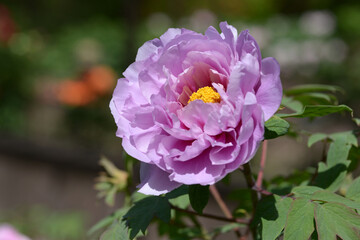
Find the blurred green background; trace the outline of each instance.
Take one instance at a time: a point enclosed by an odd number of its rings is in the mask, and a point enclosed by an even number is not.
[[[239,30],[249,29],[261,47],[263,57],[272,56],[278,60],[281,66],[282,81],[285,88],[301,83],[321,83],[338,85],[345,89],[346,94],[340,97],[341,101],[354,109],[356,117],[359,111],[360,75],[360,1],[310,0],[305,1],[265,0],[201,0],[195,1],[169,0],[98,1],[42,0],[24,1],[2,0],[0,6],[0,223],[7,222],[16,226],[20,231],[34,239],[89,239],[85,232],[91,225],[112,211],[96,198],[93,182],[100,169],[97,163],[102,153],[108,156],[121,167],[121,141],[115,137],[116,128],[108,106],[116,81],[128,65],[134,61],[137,49],[146,41],[159,36],[170,27],[183,27],[202,32],[210,25],[217,27],[220,21],[227,21]],[[329,129],[339,118],[324,122],[315,122],[315,126]],[[300,168],[311,163],[311,159],[294,166]],[[272,158],[277,159],[281,153],[274,153]],[[295,144],[290,150],[299,148]]]

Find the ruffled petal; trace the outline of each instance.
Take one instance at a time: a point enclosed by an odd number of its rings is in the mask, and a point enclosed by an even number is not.
[[[209,159],[209,150],[206,150],[200,155],[194,159],[184,162],[176,161],[172,161],[167,164],[171,167],[171,171],[174,171],[170,175],[170,179],[174,181],[181,182],[185,184],[196,184],[207,185],[214,184],[216,178],[220,177],[226,165],[213,165]]]
[[[237,29],[230,25],[226,22],[221,22],[220,25],[220,29],[222,30],[222,34],[221,35],[225,41],[225,43],[226,41],[235,53],[235,43],[237,40],[238,35],[237,30]]]
[[[280,68],[278,62],[273,58],[265,58],[262,62],[262,72],[263,74],[261,78],[261,84],[258,90],[257,89],[256,97],[264,113],[264,117],[265,121],[269,119],[278,109],[280,105],[282,97],[282,87],[280,79]]]
[[[148,41],[143,44],[138,50],[136,58],[136,61],[142,61],[147,59],[151,57],[155,54],[156,54],[159,47],[158,45],[158,41],[156,40],[151,40],[153,41]]]
[[[139,188],[139,192],[144,194],[151,195],[157,195],[155,196],[169,192],[178,187],[182,185],[181,183],[174,181],[170,181],[169,177],[169,173],[166,172],[162,170],[155,165],[151,164],[142,163],[140,169],[140,176],[141,182],[137,187]]]

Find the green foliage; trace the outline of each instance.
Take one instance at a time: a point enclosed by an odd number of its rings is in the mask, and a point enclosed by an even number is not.
[[[144,234],[147,228],[151,221],[155,216],[165,222],[170,222],[170,205],[167,198],[163,197],[151,196],[152,197],[147,197],[135,203],[135,205],[125,214],[123,218],[126,222],[126,225],[129,229],[130,233],[130,239],[135,238],[140,231]]]
[[[110,206],[114,205],[116,193],[120,191],[124,191],[128,184],[128,173],[124,171],[117,168],[113,163],[103,156],[100,161],[100,165],[102,165],[106,171],[106,173],[101,173],[99,177],[97,178],[97,182],[94,188],[99,191],[98,196],[100,198],[104,197],[106,204]]]
[[[330,202],[321,205],[317,203],[315,210],[315,218],[319,240],[336,239],[338,235],[342,239],[347,240],[360,239],[360,216],[353,210],[341,204],[337,203]]]
[[[285,94],[289,96],[293,96],[300,95],[306,93],[310,93],[329,92],[335,93],[338,92],[343,92],[345,91],[341,88],[337,86],[320,84],[306,84],[302,85],[298,85],[289,89],[285,91]]]
[[[348,189],[346,193],[346,197],[357,202],[360,202],[360,177],[358,177],[358,178],[354,180]]]
[[[210,234],[214,238],[220,234],[222,234],[235,230],[233,229],[237,229],[243,226],[242,224],[236,223],[231,223],[229,224],[223,225],[214,229]]]
[[[310,147],[314,144],[320,141],[327,139],[328,135],[327,137],[327,134],[321,133],[317,133],[313,134],[309,137],[307,146]]]
[[[305,240],[309,239],[315,230],[317,231],[314,235],[318,235],[319,239],[336,239],[336,235],[344,239],[358,239],[360,231],[360,216],[356,211],[360,208],[360,203],[323,189],[312,186],[301,186],[293,189],[292,193],[293,197],[281,197],[276,195],[268,196],[260,201],[255,215],[254,224],[260,228],[261,232],[261,239],[270,239],[274,240],[283,234],[284,240],[292,239]],[[347,196],[358,196],[360,190],[357,182],[348,192]]]
[[[318,174],[315,179],[314,185],[333,191],[338,190],[342,182],[346,178],[347,170],[351,162],[348,158],[349,153],[352,146],[357,146],[357,140],[352,132],[343,132],[341,133],[332,134],[328,136],[332,141],[330,144],[326,160],[326,164],[322,162],[319,163]]]
[[[288,212],[286,224],[284,232],[284,239],[304,240],[309,239],[314,230],[313,219],[314,221],[314,207],[315,207],[313,203],[307,199],[297,198],[292,203],[289,212]]]
[[[263,240],[273,240],[277,238],[285,227],[287,215],[292,201],[290,198],[282,198],[276,195],[272,195],[274,196],[269,196],[263,199],[259,202],[255,217],[254,224],[261,224],[261,235]]]
[[[315,186],[298,186],[300,187],[295,187],[292,191],[293,194],[297,197],[308,198],[309,200],[311,196],[316,192],[320,190],[322,190],[323,189]]]
[[[121,222],[120,222],[117,220],[115,220],[109,229],[108,229],[101,235],[100,240],[127,240],[129,239],[128,234],[125,223]]]
[[[345,112],[346,111],[352,113],[352,109],[349,107],[345,105],[336,105],[338,106],[330,105],[314,105],[316,106],[308,105],[310,106],[306,106],[300,111],[295,113],[287,114],[278,114],[276,115],[282,118],[294,117],[296,118],[315,117],[319,117],[335,113]]]
[[[209,186],[195,185],[190,185],[189,188],[189,197],[192,208],[199,213],[202,213],[203,210],[207,204],[209,199]]]
[[[290,124],[286,121],[276,116],[274,116],[265,122],[265,131],[264,138],[267,139],[271,139],[276,138],[280,136],[284,135],[287,133],[290,126]]]
[[[88,235],[91,235],[104,228],[110,226],[110,225],[115,223],[116,227],[117,226],[118,220],[127,212],[128,208],[123,208],[116,210],[114,213],[102,219],[93,226],[92,226],[88,232]],[[115,228],[114,225],[113,228]]]

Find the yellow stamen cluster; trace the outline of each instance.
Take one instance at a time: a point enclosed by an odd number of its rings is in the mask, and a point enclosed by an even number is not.
[[[219,103],[221,100],[220,94],[217,92],[216,92],[214,88],[210,87],[207,86],[199,89],[190,96],[188,103],[189,103],[195,100],[199,99],[206,103]]]

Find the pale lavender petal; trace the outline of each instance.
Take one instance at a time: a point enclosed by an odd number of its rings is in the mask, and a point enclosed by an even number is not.
[[[150,75],[148,71],[142,71],[139,75],[139,86],[143,96],[147,99],[147,100],[149,103],[152,96],[153,95],[159,94],[161,86],[164,84],[165,80],[166,79],[161,78],[161,79],[158,78],[154,79],[154,77]]]
[[[143,62],[134,62],[125,70],[123,74],[126,79],[130,82],[132,83],[136,83],[138,82],[138,78],[139,74],[144,68],[145,67]]]
[[[261,54],[260,49],[257,43],[253,37],[249,34],[248,30],[244,30],[246,31],[242,31],[239,36],[236,43],[236,50],[239,56],[240,60],[242,59],[244,55],[249,54],[250,54],[257,58],[259,63],[261,62]]]
[[[180,156],[179,156],[173,159],[176,161],[187,161],[194,158],[198,156],[205,150],[210,146],[210,142],[203,137],[205,136],[200,136],[199,138],[193,141],[191,145],[186,146],[186,147]]]
[[[156,41],[147,41],[149,42],[145,42],[138,50],[136,58],[136,61],[141,61],[145,60],[149,58],[153,55],[156,54],[159,47],[155,45]]]
[[[128,138],[123,138],[122,141],[122,146],[126,153],[134,158],[139,160],[143,162],[150,163],[151,161],[148,157],[147,155],[140,151],[136,148],[135,147]]]
[[[171,41],[177,36],[181,34],[181,29],[175,28],[172,28],[168,29],[161,37],[160,35],[160,39],[164,47],[166,45]]]
[[[198,184],[207,185],[215,183],[215,179],[221,175],[223,170],[226,167],[223,165],[212,165],[209,159],[209,150],[205,151],[195,159],[184,162],[176,161],[169,162],[168,164],[171,168],[173,172],[170,175],[170,179],[176,181],[186,184]]]
[[[262,62],[262,70],[263,74],[261,78],[261,84],[256,94],[259,103],[264,111],[264,115],[265,121],[269,119],[278,109],[280,105],[282,97],[282,87],[280,79],[280,68],[278,62],[273,58],[265,58]]]
[[[156,196],[169,192],[178,187],[182,185],[183,184],[175,181],[170,181],[169,177],[169,173],[166,172],[162,170],[155,165],[143,163],[141,165],[140,172],[140,176],[141,182],[137,187],[139,188],[139,192],[144,194],[151,195],[156,195]]]
[[[235,53],[235,43],[237,39],[238,36],[237,29],[230,25],[229,26],[227,22],[221,22],[220,24],[220,28],[222,31],[222,35],[224,39],[229,45],[233,50]]]
[[[243,57],[243,61],[238,63],[236,67],[233,70],[229,78],[229,82],[227,94],[234,101],[240,97],[245,96],[247,92],[251,92],[257,84],[260,79],[259,63],[255,57],[249,54],[247,54]]]
[[[221,41],[223,40],[221,36],[217,30],[212,26],[211,26],[206,30],[205,35],[210,39]]]
[[[201,129],[201,131],[203,131],[205,123],[206,123],[211,112],[217,111],[220,107],[218,104],[208,104],[204,102],[201,100],[197,100],[190,102],[188,105],[178,112],[178,116],[181,122],[191,130],[191,131]]]

